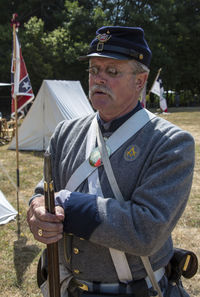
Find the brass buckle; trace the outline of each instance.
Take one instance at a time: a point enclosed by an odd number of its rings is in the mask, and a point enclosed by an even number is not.
[[[100,42],[97,44],[97,51],[103,51],[104,45],[104,43]]]
[[[83,283],[79,283],[78,286],[81,290],[88,291],[88,286],[87,285]]]

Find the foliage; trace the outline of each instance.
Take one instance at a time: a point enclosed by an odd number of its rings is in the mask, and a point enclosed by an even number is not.
[[[12,14],[17,11],[21,25],[19,33],[23,54],[35,94],[37,92],[43,79],[57,79],[80,80],[86,92],[87,89],[87,75],[85,71],[86,63],[76,61],[77,57],[86,53],[89,43],[95,35],[95,31],[101,26],[108,25],[140,26],[144,28],[146,38],[153,53],[150,76],[148,85],[149,89],[159,68],[163,68],[161,73],[165,90],[173,90],[178,92],[189,91],[194,95],[200,96],[200,78],[198,74],[200,70],[199,48],[200,40],[200,0],[165,0],[161,1],[149,0],[142,1],[128,0],[74,0],[44,0],[10,1],[2,0],[2,9],[0,13],[1,22],[0,29],[0,81],[10,81],[10,65],[12,42],[12,31],[9,24]]]

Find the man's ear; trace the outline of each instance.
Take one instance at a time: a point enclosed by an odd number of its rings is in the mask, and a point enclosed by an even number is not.
[[[148,78],[148,73],[146,72],[142,73],[137,74],[136,79],[136,88],[138,91],[142,90],[142,89],[144,86]]]

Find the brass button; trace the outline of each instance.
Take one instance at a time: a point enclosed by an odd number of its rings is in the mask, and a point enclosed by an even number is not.
[[[75,253],[76,255],[79,254],[79,249],[77,248],[73,248],[74,255]]]
[[[139,57],[140,60],[143,60],[143,54],[140,54]]]
[[[75,269],[72,271],[76,274],[79,274],[81,272],[77,269]]]

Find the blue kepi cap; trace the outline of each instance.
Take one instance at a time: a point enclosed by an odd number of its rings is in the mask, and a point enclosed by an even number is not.
[[[79,60],[85,60],[92,57],[101,57],[117,59],[122,60],[127,60],[134,59],[145,65],[149,68],[152,55],[151,51],[144,37],[144,30],[139,27],[133,27],[111,26],[104,26],[96,31],[96,37],[92,41],[87,55],[79,57]]]

